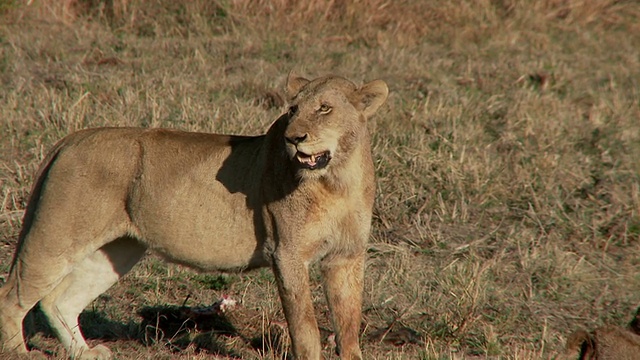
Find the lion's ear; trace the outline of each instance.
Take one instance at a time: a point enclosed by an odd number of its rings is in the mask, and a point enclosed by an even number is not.
[[[357,102],[356,107],[363,112],[366,117],[369,117],[375,113],[378,109],[387,99],[389,91],[385,82],[381,80],[375,80],[363,85],[360,89],[357,90]]]
[[[286,95],[289,100],[296,96],[303,87],[310,82],[308,79],[301,77],[296,76],[291,73],[290,72],[287,79],[286,88]]]

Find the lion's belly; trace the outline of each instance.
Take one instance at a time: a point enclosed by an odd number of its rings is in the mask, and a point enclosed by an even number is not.
[[[263,255],[265,238],[262,222],[254,210],[248,207],[246,194],[238,193],[230,193],[219,187],[201,187],[191,184],[188,190],[182,191],[179,187],[162,194],[143,194],[136,202],[136,209],[132,211],[132,221],[139,232],[139,236],[148,247],[173,261],[206,270],[229,270],[268,265]]]
[[[265,265],[262,254],[262,248],[263,240],[259,239],[255,232],[253,223],[239,219],[230,218],[216,214],[215,209],[208,213],[210,219],[202,218],[194,218],[184,219],[179,216],[167,218],[166,226],[160,225],[147,232],[145,239],[150,248],[171,260],[205,270],[228,270]]]

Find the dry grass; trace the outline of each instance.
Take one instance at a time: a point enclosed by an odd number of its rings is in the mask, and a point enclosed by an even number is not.
[[[281,112],[276,94],[290,69],[314,75],[337,73],[359,81],[381,78],[393,89],[386,107],[371,122],[379,187],[367,274],[363,343],[367,359],[458,359],[465,358],[554,359],[574,328],[626,324],[640,302],[640,112],[640,5],[633,1],[578,0],[518,1],[284,1],[194,1],[182,3],[162,0],[43,1],[0,0],[0,274],[7,271],[33,175],[45,152],[56,140],[77,129],[99,126],[159,126],[201,131],[258,134]],[[87,335],[111,346],[120,358],[204,358],[213,354],[223,357],[279,358],[287,346],[277,343],[265,352],[255,351],[270,344],[259,339],[265,333],[277,339],[283,319],[272,278],[268,271],[229,276],[213,288],[217,275],[202,275],[149,258],[83,314]],[[181,306],[211,305],[223,293],[242,300],[243,306],[231,315],[242,328],[232,335],[185,326],[178,335],[163,333],[134,314],[142,308]],[[64,354],[51,338],[38,334],[31,342],[59,359]],[[326,307],[317,281],[314,290],[321,327],[329,329]],[[396,345],[382,339],[384,334],[396,338]]]

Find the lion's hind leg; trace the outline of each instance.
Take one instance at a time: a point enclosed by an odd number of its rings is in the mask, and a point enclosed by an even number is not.
[[[0,290],[0,354],[7,352],[16,353],[27,353],[27,349],[24,340],[22,324],[24,318],[29,310],[20,305],[15,296],[17,284],[15,277],[10,277]]]
[[[144,255],[145,247],[132,238],[124,237],[107,244],[77,264],[74,268],[54,290],[41,301],[40,306],[57,336],[72,358],[77,359],[106,359],[111,358],[111,353],[106,347],[99,345],[93,348],[89,348],[85,341],[78,324],[78,316],[86,306],[115,283],[133,267],[140,259]]]
[[[23,322],[26,315],[42,298],[58,285],[61,280],[71,269],[71,265],[66,258],[53,261],[36,252],[18,250],[7,281],[0,290],[0,352],[27,353],[23,332]]]

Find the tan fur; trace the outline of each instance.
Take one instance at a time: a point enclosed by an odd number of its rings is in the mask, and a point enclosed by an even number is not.
[[[597,329],[591,333],[583,330],[579,330],[570,335],[567,341],[566,347],[566,351],[562,359],[571,360],[633,360],[640,359],[640,336],[628,330],[614,326],[606,326]]]
[[[333,76],[309,80],[290,76],[286,85],[291,109],[274,122],[265,135],[254,137],[230,136],[157,129],[121,128],[89,129],[70,135],[59,142],[43,163],[32,191],[9,278],[0,292],[0,341],[4,350],[26,353],[21,324],[26,313],[38,302],[71,358],[111,358],[111,352],[104,346],[88,347],[78,328],[77,318],[82,309],[130,270],[148,248],[169,260],[203,270],[241,270],[264,266],[273,267],[292,341],[293,354],[300,359],[321,359],[321,344],[309,288],[308,265],[319,260],[342,359],[360,359],[359,337],[365,249],[369,234],[375,187],[367,120],[386,99],[388,92],[385,82],[374,81],[359,88],[348,80]]]

